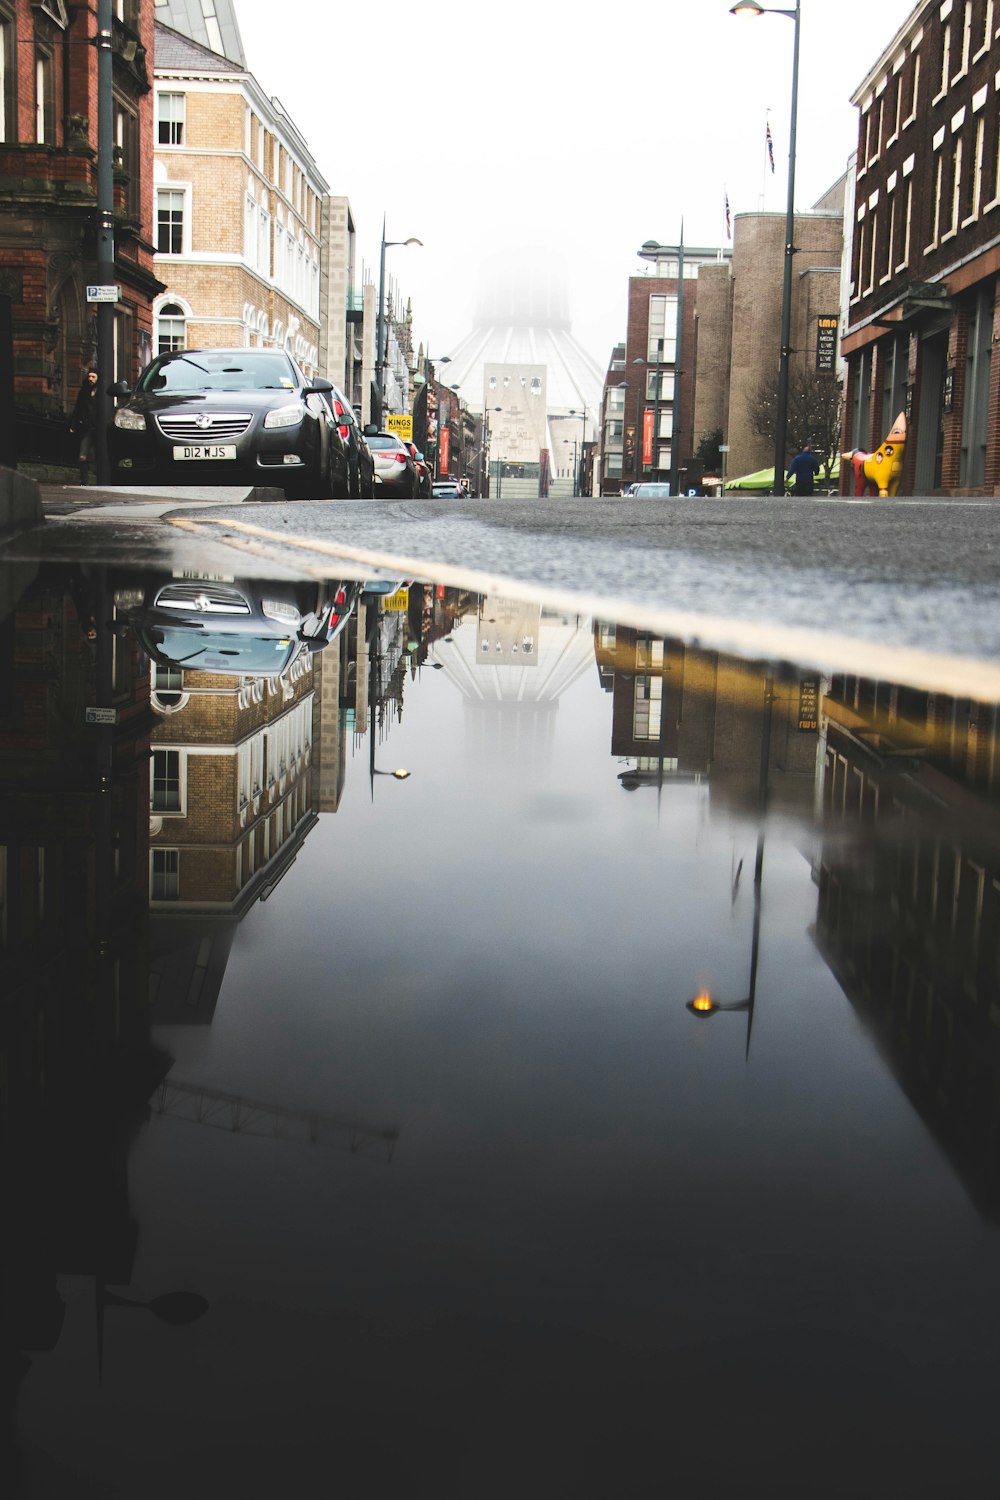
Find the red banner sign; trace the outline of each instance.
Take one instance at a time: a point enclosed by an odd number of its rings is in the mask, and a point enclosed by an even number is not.
[[[654,414],[653,410],[645,410],[643,414],[642,461],[644,465],[651,466],[653,462],[653,446]]]
[[[450,449],[450,430],[447,425],[443,425],[440,430],[439,451],[439,471],[443,477],[448,475]]]

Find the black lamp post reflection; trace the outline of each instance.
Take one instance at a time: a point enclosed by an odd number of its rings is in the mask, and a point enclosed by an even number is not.
[[[766,813],[770,742],[773,716],[774,686],[773,678],[768,675],[765,679],[762,709],[760,758],[758,788],[758,824],[753,887],[753,917],[749,987],[747,996],[735,1002],[721,1002],[714,999],[707,989],[703,989],[686,1003],[686,1010],[703,1019],[707,1019],[719,1012],[744,1012],[747,1016],[745,1058],[749,1056],[756,996],[761,920],[761,896],[765,833],[764,821]]]

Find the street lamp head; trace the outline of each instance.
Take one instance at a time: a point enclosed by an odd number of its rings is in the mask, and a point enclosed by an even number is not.
[[[694,1014],[707,1018],[721,1008],[711,997],[707,991],[702,990],[691,1000],[686,1003],[686,1008]]]
[[[423,243],[418,237],[410,237],[401,243],[406,246],[417,246],[422,247]]]
[[[740,2],[730,8],[730,13],[736,16],[742,16],[757,17],[765,13],[764,8],[754,0],[738,0]]]

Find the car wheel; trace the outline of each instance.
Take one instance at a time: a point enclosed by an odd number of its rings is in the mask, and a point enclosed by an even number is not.
[[[361,489],[362,498],[372,499],[375,495],[374,472],[373,470],[368,477],[367,482],[363,483]]]

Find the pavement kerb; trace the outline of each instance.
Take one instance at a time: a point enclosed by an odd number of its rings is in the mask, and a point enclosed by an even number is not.
[[[40,487],[37,481],[8,468],[0,468],[0,536],[5,537],[41,524],[44,519]]]
[[[245,537],[245,551],[273,559],[290,550],[313,555],[314,564],[303,563],[304,569],[316,576],[329,572],[325,559],[353,562],[398,578],[421,578],[485,595],[498,594],[547,607],[586,614],[747,658],[793,663],[829,674],[840,672],[894,680],[959,697],[966,696],[982,701],[1000,701],[1000,664],[916,648],[895,646],[828,631],[770,621],[763,622],[639,604],[632,600],[541,585],[499,573],[436,562],[430,558],[378,552],[314,539],[307,541],[238,520],[210,517],[167,517],[169,524],[196,534],[215,527],[227,529],[226,544],[237,548]]]

